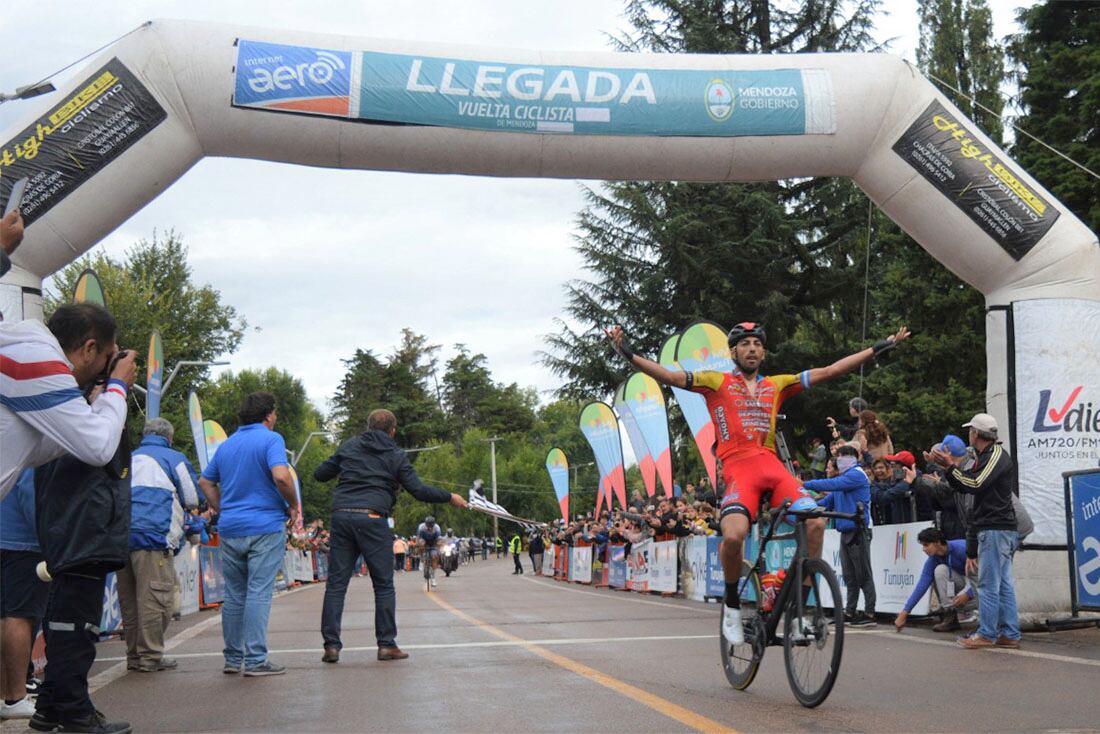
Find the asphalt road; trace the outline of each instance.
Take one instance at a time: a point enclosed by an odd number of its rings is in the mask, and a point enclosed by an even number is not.
[[[289,668],[284,677],[246,678],[221,674],[221,637],[218,612],[204,612],[173,624],[168,633],[180,669],[153,674],[126,673],[119,641],[102,642],[92,681],[95,704],[111,718],[131,720],[136,731],[207,732],[438,732],[585,731],[598,732],[759,731],[1100,731],[1100,631],[1026,634],[1022,650],[967,651],[955,646],[951,638],[918,626],[898,635],[887,623],[872,630],[848,630],[839,681],[823,706],[810,711],[798,705],[788,687],[781,648],[769,648],[756,681],[746,693],[733,690],[726,682],[718,659],[718,606],[564,584],[529,575],[513,577],[511,559],[468,564],[428,595],[418,574],[397,574],[399,643],[411,656],[407,661],[379,662],[375,657],[370,579],[353,579],[344,618],[344,650],[340,664],[322,664],[319,625],[323,584],[302,587],[275,599],[270,625],[271,658]],[[23,725],[5,721],[2,732],[26,731]]]

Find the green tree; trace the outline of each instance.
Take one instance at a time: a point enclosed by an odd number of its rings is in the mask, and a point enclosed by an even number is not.
[[[471,354],[465,345],[459,344],[455,346],[458,353],[448,361],[442,382],[442,398],[454,434],[459,434],[466,427],[477,426],[495,433],[510,433],[530,430],[534,422],[534,408],[537,403],[537,396],[533,391],[521,389],[516,383],[505,385],[496,383],[492,378],[484,354]]]
[[[247,327],[245,319],[230,305],[223,303],[219,292],[211,286],[195,283],[187,260],[188,251],[180,235],[170,230],[166,235],[139,240],[119,261],[100,252],[75,261],[56,274],[46,296],[44,308],[47,319],[59,305],[70,302],[79,276],[86,269],[93,268],[103,283],[108,307],[119,324],[118,342],[121,347],[138,351],[140,356],[137,383],[143,386],[149,341],[154,329],[161,333],[167,373],[175,363],[182,361],[212,361],[236,351]],[[176,429],[176,447],[194,459],[193,445],[187,438],[187,394],[207,380],[207,369],[188,367],[181,370],[162,399],[161,413]],[[131,398],[137,409],[132,411],[128,422],[133,444],[140,442],[145,400],[135,392]]]
[[[1008,53],[1014,65],[1019,92],[1017,103],[1024,113],[1016,120],[1019,126],[1092,171],[1100,171],[1100,4],[1093,0],[1075,2],[1043,2],[1017,10],[1017,21],[1023,30],[1009,39]],[[1100,232],[1100,180],[1027,136],[1018,133],[1011,152],[1024,168],[1049,190],[1094,232]]]
[[[917,53],[918,65],[926,75],[941,80],[960,92],[942,89],[960,109],[998,144],[1002,142],[1003,128],[1001,117],[1004,102],[998,87],[1004,79],[1004,49],[993,37],[992,14],[986,0],[919,0],[920,38]]]

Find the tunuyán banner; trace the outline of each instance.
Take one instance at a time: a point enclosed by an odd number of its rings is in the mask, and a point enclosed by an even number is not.
[[[1100,462],[1100,337],[1100,302],[1068,299],[1037,299],[1012,302],[1012,313],[1015,375],[1014,388],[1015,419],[1014,434],[1001,430],[1000,437],[1003,441],[1014,435],[1012,448],[1017,465],[1020,498],[1034,522],[1034,532],[1025,540],[1028,544],[1061,546],[1066,544],[1066,510],[1064,506],[1063,472],[1096,468]],[[1092,334],[1094,339],[1079,339],[1080,334]]]
[[[493,60],[313,48],[240,39],[238,46],[233,104],[239,107],[397,123],[506,132],[601,135],[701,136],[705,137],[823,134],[836,133],[835,102],[830,75],[824,69],[664,69],[515,64]]]
[[[197,458],[200,468],[200,472],[205,469],[208,463],[204,426],[200,402],[196,393],[191,391],[188,398],[188,413],[189,423],[193,438]]]
[[[146,394],[146,419],[159,417],[164,368],[162,340],[158,332],[154,331],[150,338],[147,366]]]
[[[546,467],[552,483],[563,518],[567,523],[569,516],[569,470],[567,457],[560,448],[553,448],[548,453],[546,460]]]
[[[588,404],[582,409],[579,422],[580,428],[592,448],[600,474],[600,488],[606,496],[610,508],[612,496],[618,498],[621,507],[626,507],[625,476],[619,422],[612,408],[605,403],[597,401]]]
[[[213,420],[209,419],[203,421],[203,433],[206,447],[207,461],[212,461],[217,450],[227,437],[226,432],[220,424]]]
[[[712,487],[717,487],[715,454],[712,449],[714,443],[715,433],[704,398],[700,395],[674,386],[672,391],[682,414],[696,443],[708,475]],[[677,332],[667,339],[661,349],[659,360],[662,365],[671,370],[682,370],[681,366],[675,361],[676,347],[681,335]]]
[[[89,303],[106,307],[105,291],[97,274],[92,269],[86,269],[79,277],[74,288],[73,303]]]
[[[614,408],[626,429],[627,435],[640,471],[647,496],[654,497],[656,490],[656,467],[654,459],[629,405],[626,398],[627,380],[616,389],[614,400]]]
[[[695,371],[706,370],[725,372],[732,371],[733,365],[728,346],[725,330],[711,322],[698,322],[691,325],[681,332],[675,351],[675,361],[684,371]],[[699,429],[689,421],[698,447],[710,474],[713,488],[718,486],[714,468],[715,464],[714,450],[716,439],[715,429],[703,396],[692,393],[697,399],[696,404],[702,411],[706,423]],[[696,415],[694,419],[699,420],[700,416]]]
[[[673,497],[673,486],[668,419],[664,394],[656,380],[642,373],[635,373],[626,381],[624,391],[625,402],[631,413],[651,456],[655,470],[667,497]]]

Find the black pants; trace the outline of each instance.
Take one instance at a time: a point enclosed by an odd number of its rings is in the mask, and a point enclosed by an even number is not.
[[[354,569],[353,565],[361,554],[367,564],[375,595],[375,635],[379,647],[395,647],[396,627],[396,595],[393,582],[394,567],[393,535],[385,518],[372,518],[366,514],[335,511],[332,515],[330,534],[330,550],[329,571],[324,598],[322,616],[322,631],[324,645],[340,649],[342,645],[340,637],[342,615],[348,583]]]
[[[403,571],[404,569],[406,554],[404,553],[395,554],[395,571]]]
[[[515,567],[515,573],[519,574],[523,574],[523,570],[522,565],[520,559],[519,553],[514,553],[513,556]]]
[[[44,633],[48,662],[35,709],[47,720],[67,722],[90,715],[95,711],[88,692],[88,674],[96,658],[96,646],[103,609],[106,572],[73,573],[56,574],[50,585]]]
[[[863,531],[863,536],[858,544],[854,542],[856,538],[856,531],[841,533],[840,555],[841,567],[847,590],[846,611],[851,615],[855,614],[858,604],[859,592],[863,590],[866,613],[872,616],[875,612],[876,596],[870,557],[870,531]]]

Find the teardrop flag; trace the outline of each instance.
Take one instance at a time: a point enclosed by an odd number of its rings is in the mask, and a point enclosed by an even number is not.
[[[703,321],[692,324],[681,333],[675,348],[675,362],[685,371],[707,371],[730,372],[734,369],[727,342],[726,331],[715,323]],[[714,450],[716,439],[715,429],[704,399],[701,395],[693,395],[697,398],[696,405],[701,407],[702,413],[694,417],[695,423],[688,421],[700,452],[707,467],[712,487],[717,487]],[[705,424],[699,424],[699,420],[705,420]]]
[[[656,468],[654,460],[625,396],[626,392],[627,382],[623,382],[616,391],[614,399],[614,408],[626,430],[628,439],[631,446],[640,471],[647,496],[652,498],[656,491]]]
[[[568,523],[569,513],[569,473],[567,457],[560,448],[552,448],[548,454],[546,460],[546,466],[556,495],[563,519]]]
[[[716,487],[716,463],[713,449],[715,433],[704,398],[700,395],[678,387],[672,387],[672,391],[682,414],[692,434],[707,472],[712,487]],[[675,333],[667,339],[661,349],[659,361],[666,368],[672,370],[683,370],[675,359],[676,345],[680,338],[680,333]]]
[[[661,482],[667,497],[673,497],[673,486],[668,419],[664,394],[656,380],[649,376],[639,372],[631,376],[623,386],[625,402],[648,449],[655,471]]]
[[[294,483],[298,510],[293,529],[296,534],[304,534],[303,508],[302,504],[301,485],[299,477],[295,469],[292,465],[288,464],[288,468]]]
[[[90,303],[106,308],[105,290],[99,277],[92,269],[85,269],[77,280],[73,295],[73,303]]]
[[[581,411],[579,426],[592,448],[600,474],[600,486],[606,496],[610,509],[612,496],[618,498],[621,506],[626,507],[625,480],[621,439],[618,419],[611,407],[603,402],[596,401],[588,404]]]
[[[213,460],[217,450],[227,437],[226,433],[220,424],[213,420],[208,419],[203,421],[204,437],[208,462]]]
[[[162,342],[158,332],[154,331],[150,338],[148,358],[147,362],[146,397],[146,419],[159,417],[164,367]]]
[[[201,407],[197,394],[193,390],[188,396],[188,417],[196,452],[196,456],[200,468],[200,472],[206,468],[208,461],[204,428]]]

